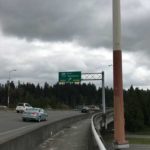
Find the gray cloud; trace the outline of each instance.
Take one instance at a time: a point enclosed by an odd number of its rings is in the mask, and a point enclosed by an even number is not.
[[[2,27],[4,33],[22,38],[26,38],[28,40],[38,39],[48,41],[76,41],[82,45],[87,46],[98,47],[102,46],[112,48],[112,5],[111,1],[99,0],[88,1],[86,0],[77,1],[73,0],[43,0],[45,1],[37,0],[0,0],[0,20]],[[149,44],[150,32],[149,28],[150,20],[150,9],[146,8],[146,4],[139,0],[133,1],[122,1],[121,5],[122,9],[122,22],[123,26],[122,30],[123,36],[123,48],[126,50],[149,50]]]
[[[56,0],[25,0],[0,0],[0,20],[3,32],[6,34],[16,36],[20,38],[24,38],[28,40],[39,39],[45,41],[75,41],[79,43],[84,46],[97,47],[112,47],[112,2],[103,0],[82,0],[78,1],[72,0],[62,0],[64,1]],[[132,1],[129,0],[125,1],[121,1],[122,15],[122,22],[123,26],[122,30],[123,42],[123,49],[128,50],[149,50],[149,44],[150,32],[149,28],[150,20],[150,10],[145,3],[147,0],[144,3],[140,0]]]
[[[82,0],[81,1],[67,0],[59,1],[61,0],[43,0],[45,1],[37,0],[25,0],[27,1],[21,0],[0,0],[0,18],[3,31],[6,34],[17,36],[21,38],[25,38],[29,40],[36,39],[51,41],[70,41],[75,40],[79,42],[80,44],[96,46],[100,46],[105,44],[106,46],[111,44],[111,25],[110,27],[111,21],[111,3],[108,1],[102,1],[96,0],[92,1]]]
[[[123,40],[122,38],[123,47],[124,49],[132,51],[142,51],[149,52],[150,44],[149,46],[150,32],[149,28],[150,20],[150,8],[149,1],[147,0],[144,1],[138,0],[134,1],[122,1],[122,26]]]
[[[96,67],[99,67],[100,64],[112,64],[112,53],[109,52],[112,50],[112,1],[108,0],[43,0],[0,0],[0,24],[2,35],[0,35],[1,44],[0,45],[0,68],[1,66],[0,80],[4,80],[8,79],[8,71],[15,68],[15,69],[19,70],[12,75],[16,80],[42,82],[48,81],[53,83],[57,82],[57,75],[58,71],[76,70],[95,72]],[[150,4],[149,0],[128,0],[124,1],[121,1],[122,15],[122,39],[123,55],[127,53],[130,59],[124,60],[125,65],[124,74],[125,87],[134,84],[138,86],[149,85],[149,80],[148,75],[150,75],[149,70],[149,52],[150,44],[149,46],[150,32],[149,28],[150,20]],[[112,73],[108,72],[106,76],[108,84],[112,86],[112,79],[109,79]],[[138,74],[142,76],[145,80],[140,80]]]

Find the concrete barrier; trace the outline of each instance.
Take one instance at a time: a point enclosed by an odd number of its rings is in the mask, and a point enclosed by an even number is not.
[[[0,110],[8,110],[8,107],[4,105],[0,105]]]
[[[27,131],[24,133],[22,133],[13,137],[8,138],[7,140],[1,141],[0,146],[0,150],[36,150],[39,144],[41,144],[43,141],[57,133],[59,131],[66,127],[67,127],[74,123],[83,119],[85,119],[89,117],[91,115],[87,114],[81,114],[83,115],[74,116],[57,121],[49,124],[46,124],[40,127],[38,127],[29,131]]]
[[[104,128],[113,121],[113,111],[114,110],[111,109],[107,110],[106,117],[104,121],[103,115],[102,113],[98,113],[93,115],[91,119],[91,135],[89,141],[90,141],[88,147],[89,145],[89,150],[106,150],[106,146],[105,145],[102,137],[100,131],[101,133],[102,129],[106,129],[108,128]],[[106,121],[105,123],[103,122]]]
[[[94,114],[91,119],[91,143],[89,145],[90,148],[88,149],[93,150],[106,150],[106,148],[103,142],[103,140],[99,132],[100,121],[102,120],[102,116],[101,118],[102,114],[100,113],[96,113],[98,114]]]

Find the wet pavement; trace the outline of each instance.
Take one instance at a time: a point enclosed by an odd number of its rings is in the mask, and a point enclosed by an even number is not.
[[[90,135],[90,119],[86,119],[69,126],[63,130],[59,132],[54,136],[48,139],[39,146],[38,150],[88,150],[88,138]]]
[[[69,126],[52,137],[48,139],[39,146],[37,150],[89,150],[88,143],[89,143],[90,129],[90,119],[86,119]],[[103,139],[104,139],[107,150],[114,150],[112,142],[113,142],[113,135],[112,133],[108,133],[104,135],[103,134]],[[121,150],[150,150],[150,145],[142,144],[131,144],[130,143],[129,148],[123,149]],[[150,138],[150,136],[144,136],[140,135],[139,138],[143,137],[148,138]],[[138,135],[130,135],[130,137],[133,137],[138,138]]]

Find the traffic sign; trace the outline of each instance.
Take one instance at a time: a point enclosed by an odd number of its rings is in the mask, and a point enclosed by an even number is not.
[[[81,81],[81,71],[75,71],[71,72],[59,72],[59,83],[80,83]]]

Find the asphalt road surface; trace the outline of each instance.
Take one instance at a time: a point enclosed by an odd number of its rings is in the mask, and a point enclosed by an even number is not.
[[[79,115],[82,113],[78,111],[47,111],[48,115],[48,121],[44,121],[39,123],[35,122],[23,122],[22,119],[22,114],[19,113],[19,114],[14,111],[0,111],[0,141],[3,141],[3,139],[11,138],[11,136],[13,136],[22,133],[20,132],[25,132],[39,126],[41,126],[48,123],[52,122],[68,117]]]
[[[90,133],[90,119],[86,119],[81,121],[80,121],[59,132],[55,135],[52,137],[48,139],[40,145],[37,149],[38,150],[89,150],[88,145]]]

